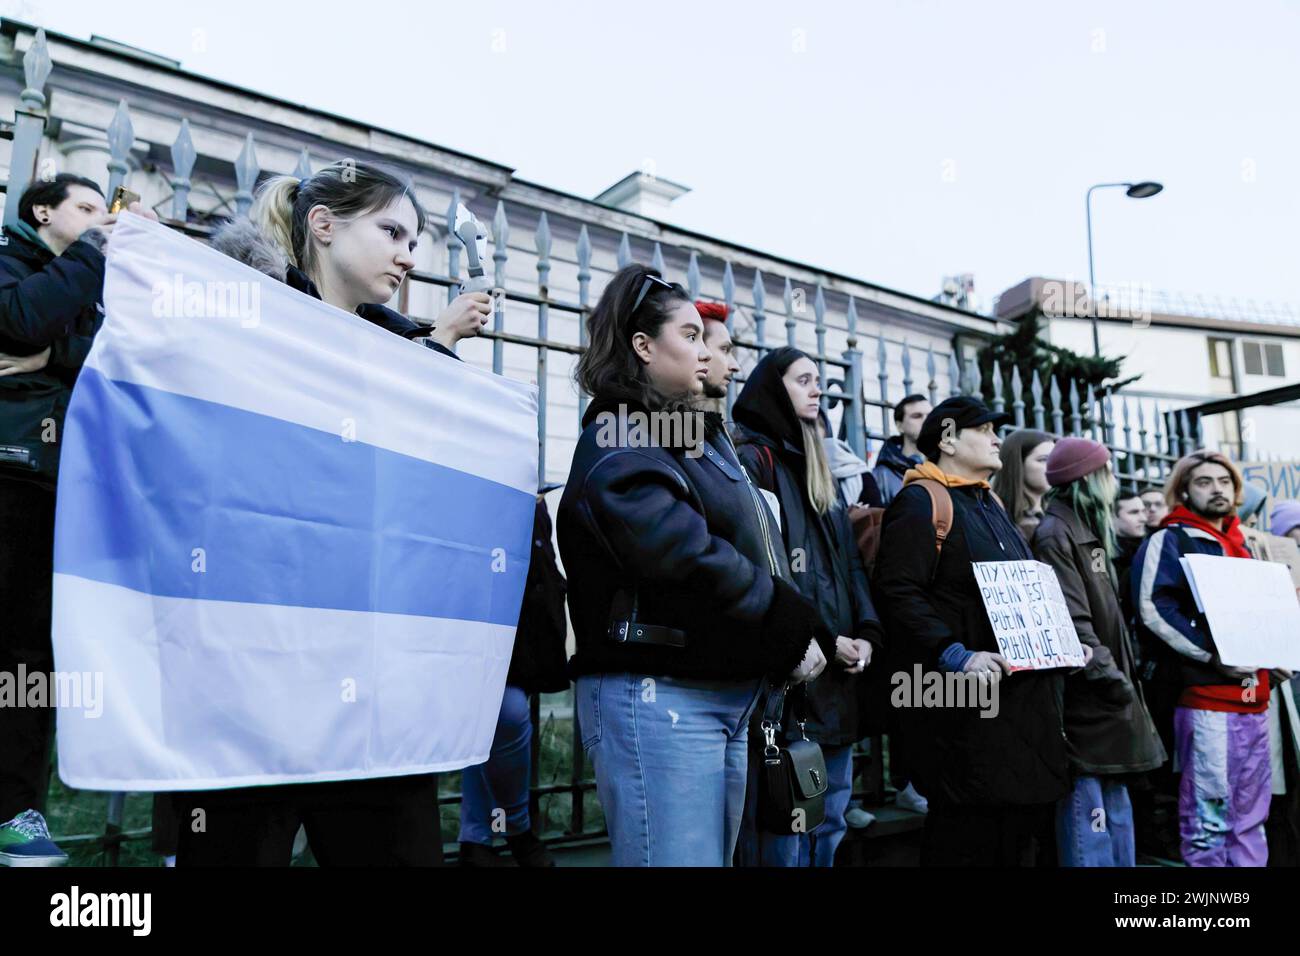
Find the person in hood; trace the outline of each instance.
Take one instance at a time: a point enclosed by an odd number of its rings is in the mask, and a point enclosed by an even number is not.
[[[327,166],[305,179],[274,177],[260,186],[249,219],[231,224],[216,234],[212,246],[303,292],[409,339],[443,333],[432,345],[453,358],[456,340],[476,333],[488,311],[487,296],[461,296],[445,309],[432,329],[379,304],[391,298],[415,263],[412,254],[428,217],[407,179],[378,165],[348,160]],[[247,865],[288,865],[300,824],[320,865],[441,865],[442,851],[436,774],[416,774],[366,780],[267,786],[180,793],[174,798],[181,826],[177,857],[178,866]],[[190,825],[197,810],[202,810],[207,826],[197,831]]]
[[[570,663],[581,744],[593,763],[616,866],[730,866],[741,822],[746,783],[748,722],[766,678],[804,680],[819,672],[834,647],[817,645],[818,613],[789,580],[790,572],[774,518],[746,476],[717,415],[698,409],[712,356],[703,339],[703,321],[685,290],[637,263],[615,273],[588,320],[588,347],[577,364],[577,383],[591,397],[556,520],[577,650]]]
[[[1057,803],[1056,822],[1058,860],[1061,866],[1135,866],[1136,856],[1133,814],[1126,776],[1150,771],[1163,764],[1167,755],[1145,705],[1137,679],[1135,659],[1120,605],[1114,560],[1117,553],[1113,506],[1116,484],[1106,446],[1086,438],[1068,437],[1056,442],[1046,462],[1047,504],[1031,543],[1036,557],[1054,570],[1080,641],[1092,650],[1088,665],[1065,679],[1064,716],[1068,752],[1073,770],[1072,790]]]
[[[832,476],[837,483],[840,498],[849,505],[858,505],[874,508],[883,508],[883,503],[870,466],[867,461],[859,457],[846,439],[833,436],[828,414],[823,410],[820,416],[823,432],[823,444],[828,466]]]
[[[1180,561],[1184,555],[1203,554],[1251,559],[1235,510],[1242,497],[1242,477],[1234,464],[1220,452],[1197,451],[1177,461],[1166,485],[1167,517],[1136,554],[1132,571],[1141,645],[1153,664],[1152,682],[1179,689],[1173,723],[1176,766],[1180,771],[1178,814],[1182,856],[1188,866],[1266,866],[1268,854],[1265,829],[1272,794],[1268,720],[1269,673],[1222,664],[1205,616],[1200,610]]]
[[[941,402],[926,419],[916,443],[928,460],[906,474],[903,488],[884,514],[873,592],[887,632],[892,681],[912,681],[916,672],[987,675],[976,680],[996,682],[990,706],[971,706],[969,693],[962,706],[914,706],[911,693],[890,698],[897,708],[913,782],[929,803],[922,843],[922,865],[1032,865],[1044,846],[1055,846],[1052,832],[1055,803],[1069,790],[1069,774],[1063,727],[1061,670],[1010,671],[1000,653],[976,580],[972,563],[1032,560],[1029,546],[989,489],[989,479],[1001,465],[997,427],[1009,420],[974,398],[961,396]],[[953,523],[939,548],[930,490],[950,496]]]
[[[873,475],[879,493],[882,506],[887,506],[903,487],[905,472],[923,463],[924,459],[916,444],[922,425],[932,410],[929,400],[921,394],[912,394],[905,397],[893,408],[893,420],[900,434],[887,439],[879,451]]]
[[[864,735],[858,728],[862,675],[882,641],[879,620],[872,605],[866,575],[839,486],[830,469],[823,440],[818,367],[803,351],[787,347],[773,350],[757,363],[733,407],[734,435],[741,463],[760,489],[775,498],[794,583],[818,610],[823,627],[836,638],[834,657],[827,670],[807,687],[806,736],[821,745],[828,773],[825,821],[808,833],[788,836],[754,832],[763,865],[832,867],[836,850],[846,831],[845,814],[852,790],[852,745]],[[788,733],[794,730],[795,721],[787,716],[782,722]],[[752,777],[751,792],[757,791],[757,776]]]
[[[33,183],[17,198],[18,218],[0,235],[0,529],[0,591],[5,609],[5,625],[0,635],[0,673],[52,673],[54,666],[51,632],[55,489],[64,418],[72,388],[102,321],[101,299],[105,272],[103,249],[117,217],[108,213],[101,187],[93,180],[67,173]],[[54,708],[41,706],[0,706],[0,865],[60,865],[67,857],[51,840],[43,814],[49,777]],[[130,211],[157,219],[156,215],[133,202]]]

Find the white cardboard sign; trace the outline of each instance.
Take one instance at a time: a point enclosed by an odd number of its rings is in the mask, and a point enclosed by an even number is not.
[[[1001,654],[1015,671],[1084,666],[1085,655],[1054,571],[1049,565],[1034,560],[973,562],[976,579]]]
[[[1193,554],[1180,559],[1198,606],[1205,613],[1215,647],[1223,664],[1242,667],[1300,669],[1300,606],[1288,567],[1279,563],[1231,557]]]

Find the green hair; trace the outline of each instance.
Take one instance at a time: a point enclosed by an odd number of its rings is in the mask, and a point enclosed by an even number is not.
[[[1069,506],[1083,525],[1096,536],[1102,544],[1108,558],[1113,560],[1118,554],[1118,549],[1114,524],[1114,509],[1118,488],[1109,467],[1102,467],[1065,485],[1051,489],[1046,498],[1048,502],[1058,500]]]

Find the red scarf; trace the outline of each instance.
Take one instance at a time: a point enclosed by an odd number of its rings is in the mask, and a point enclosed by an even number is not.
[[[1237,513],[1229,514],[1221,530],[1203,517],[1180,505],[1173,509],[1162,522],[1162,527],[1175,524],[1194,527],[1211,535],[1221,544],[1225,556],[1245,558],[1253,557],[1246,546]]]
[[[1242,700],[1242,688],[1236,684],[1194,686],[1185,688],[1179,700],[1179,705],[1196,709],[1248,713],[1258,713],[1267,709],[1269,694],[1268,673],[1261,669],[1258,673],[1259,683],[1254,700],[1249,702]],[[1221,530],[1203,517],[1183,506],[1178,506],[1169,513],[1162,523],[1162,527],[1177,525],[1196,528],[1209,534],[1222,546],[1225,557],[1252,558],[1246,546],[1239,519],[1235,512],[1228,515]]]

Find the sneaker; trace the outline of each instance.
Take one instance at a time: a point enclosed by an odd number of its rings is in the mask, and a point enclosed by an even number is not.
[[[845,821],[850,828],[857,829],[865,829],[875,821],[876,817],[859,805],[854,805],[845,813]]]
[[[916,791],[910,781],[903,790],[896,793],[895,806],[920,814],[928,813],[928,800]]]
[[[492,868],[506,866],[505,862],[487,845],[469,842],[461,842],[458,863],[459,867],[476,868]]]
[[[557,867],[556,862],[540,839],[531,830],[517,835],[507,835],[506,841],[512,855],[520,867]]]
[[[47,824],[42,815],[34,810],[27,810],[0,826],[0,865],[17,867],[60,866],[67,862],[68,856],[51,840]]]

